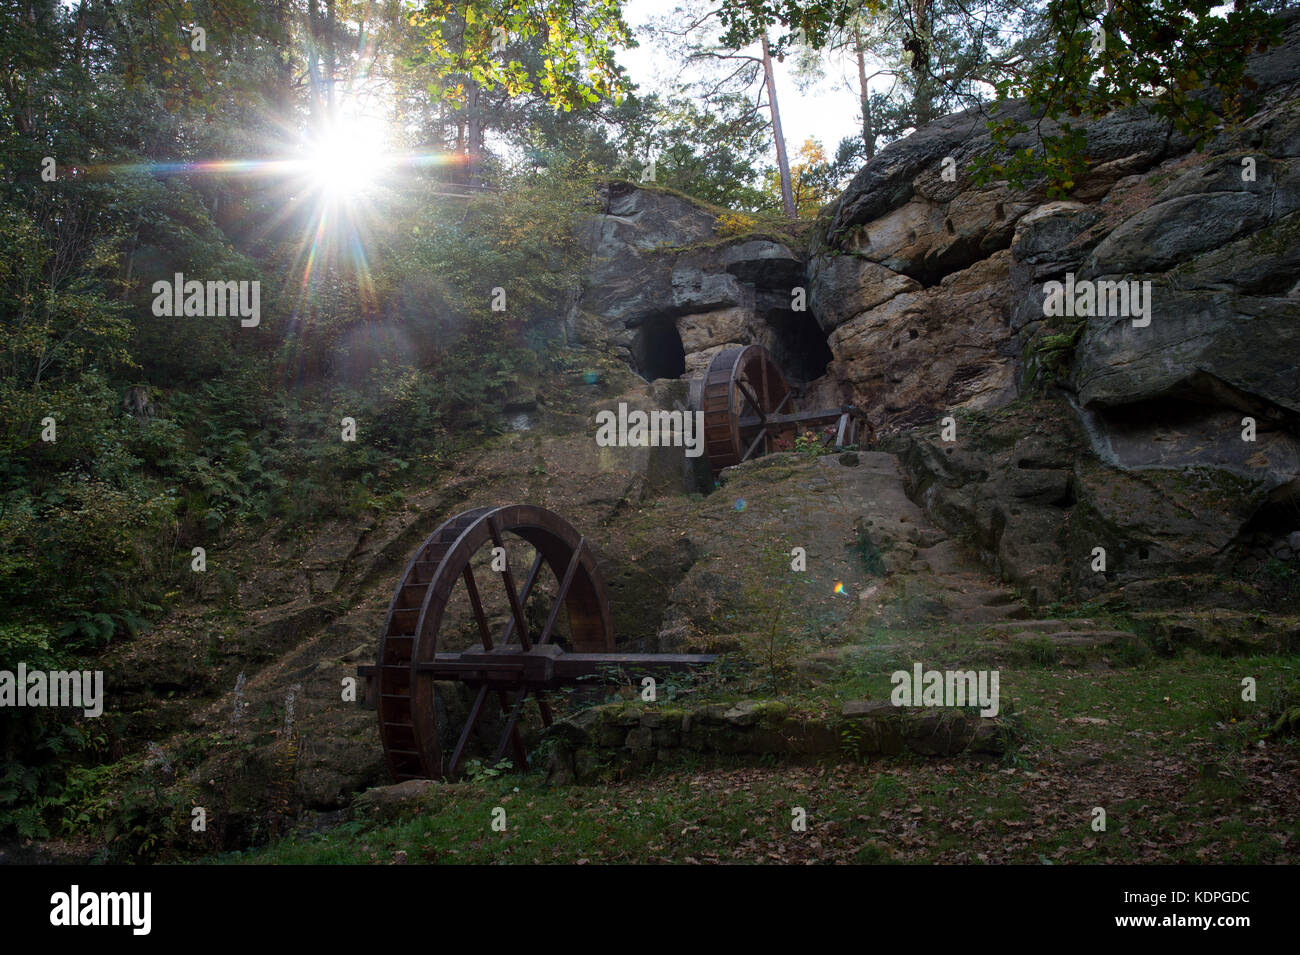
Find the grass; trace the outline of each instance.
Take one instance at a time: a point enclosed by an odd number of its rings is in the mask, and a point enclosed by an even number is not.
[[[1278,708],[1297,698],[1300,664],[1288,657],[1227,658],[1189,653],[1174,658],[1151,658],[1135,666],[1093,670],[1023,664],[1000,671],[1003,706],[1022,727],[1021,745],[1003,760],[929,759],[912,755],[863,763],[834,759],[798,766],[698,756],[690,762],[655,766],[618,784],[550,787],[540,771],[433,786],[395,817],[366,821],[365,813],[324,832],[294,834],[258,850],[217,857],[219,863],[422,863],[867,862],[1170,863],[1287,861],[1300,832],[1295,806],[1300,792],[1300,755],[1294,741],[1260,743]],[[830,711],[838,699],[887,696],[889,659],[864,657],[840,682],[792,695],[789,704]],[[923,653],[940,650],[953,636],[938,630],[911,634]],[[1241,701],[1241,678],[1257,677],[1259,702]],[[807,832],[790,828],[795,806],[807,812]],[[1096,833],[1091,825],[1095,807],[1106,810],[1107,829]],[[507,830],[494,832],[491,823],[495,808],[506,810]]]

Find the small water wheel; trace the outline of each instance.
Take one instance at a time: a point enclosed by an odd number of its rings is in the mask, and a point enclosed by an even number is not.
[[[704,413],[705,449],[715,477],[723,468],[741,463],[756,454],[768,452],[783,427],[768,421],[771,416],[780,414],[792,400],[792,393],[782,374],[763,347],[752,345],[723,350],[714,356],[705,374],[701,397],[701,409]]]
[[[543,723],[551,723],[550,708],[539,690],[517,677],[525,665],[506,658],[500,651],[528,651],[549,645],[565,610],[567,642],[579,652],[606,653],[613,649],[611,617],[603,579],[581,535],[557,514],[535,505],[470,509],[443,523],[422,545],[406,569],[391,602],[374,670],[381,737],[391,774],[396,779],[453,777],[489,696],[495,695],[506,720],[496,759],[512,744],[516,765],[525,763],[518,723],[528,693],[536,693]],[[477,691],[450,759],[445,759],[436,716],[434,679],[460,679],[477,685]],[[444,631],[471,620],[480,657],[496,652],[499,659],[476,659],[472,653],[439,653],[440,643],[450,643]],[[557,586],[548,595],[550,606],[539,632],[525,612],[545,567]],[[521,592],[517,590],[507,542],[518,551],[520,540],[535,553]],[[508,613],[501,633],[493,634],[485,607],[492,602]]]
[[[864,436],[870,444],[872,431],[865,415],[853,405],[799,412],[794,409],[794,393],[766,350],[757,344],[725,349],[714,356],[706,370],[700,394],[700,409],[704,414],[705,449],[714,478],[725,468],[736,465],[774,449],[776,441],[783,437],[792,439],[801,427],[837,422],[822,439],[838,448],[858,445]]]

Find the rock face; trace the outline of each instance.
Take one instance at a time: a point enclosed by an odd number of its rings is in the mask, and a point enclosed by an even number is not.
[[[790,379],[801,384],[821,377],[831,356],[824,337],[807,306],[803,257],[775,238],[749,236],[719,237],[719,217],[692,201],[668,191],[615,182],[601,190],[605,213],[590,220],[585,238],[591,257],[583,292],[568,321],[579,342],[604,341],[646,379],[699,376],[715,353],[732,345],[758,343],[770,350]]]
[[[571,324],[579,339],[605,341],[644,378],[699,376],[716,351],[735,344],[762,343],[811,405],[853,400],[900,459],[913,498],[941,528],[968,537],[994,569],[1033,600],[1121,598],[1142,607],[1193,603],[1242,608],[1300,600],[1300,583],[1275,565],[1294,566],[1300,511],[1300,12],[1287,16],[1283,44],[1251,59],[1254,113],[1199,151],[1143,106],[1101,117],[1087,126],[1088,167],[1068,199],[1048,199],[1044,186],[975,185],[971,160],[992,147],[978,111],[945,117],[882,150],[817,221],[805,252],[772,236],[721,236],[716,214],[674,193],[615,183],[604,191],[605,212],[589,224],[590,267]],[[940,419],[959,419],[956,440],[941,439]],[[1025,106],[1012,103],[1007,114],[1029,120]],[[1105,569],[1094,569],[1096,548],[1106,551]],[[1238,579],[1259,572],[1266,585]],[[1033,146],[1027,135],[1010,148]]]
[[[1086,413],[1168,398],[1253,412],[1270,420],[1265,452],[1272,463],[1274,483],[1295,470],[1295,444],[1279,447],[1273,433],[1295,408],[1296,323],[1300,169],[1297,165],[1296,55],[1300,50],[1300,22],[1292,14],[1285,45],[1251,61],[1261,110],[1232,135],[1222,135],[1204,155],[1141,107],[1108,115],[1087,126],[1089,169],[1069,201],[1047,201],[1041,188],[1015,191],[1003,182],[976,187],[969,176],[970,160],[991,147],[977,110],[943,118],[885,149],[857,175],[812,239],[808,273],[815,316],[831,338],[831,377],[849,384],[879,432],[902,428],[953,410],[1003,405],[1039,368],[1034,352],[1051,335],[1068,334],[1080,339],[1072,384]],[[1154,321],[1139,332],[1125,316],[1089,316],[1076,323],[1044,321],[1044,282],[1063,280],[1067,272],[1079,280],[1151,281]],[[1122,465],[1135,449],[1106,443],[1107,422],[1098,422],[1096,451]],[[1023,105],[1013,103],[1007,113],[1027,119]],[[1212,464],[1233,464],[1221,451]],[[1244,160],[1254,175],[1242,180]]]
[[[723,236],[716,213],[665,190],[612,182],[601,195],[606,210],[587,227],[591,263],[569,323],[578,340],[607,342],[645,378],[697,376],[716,352],[734,344],[764,344],[791,379],[824,403],[851,399],[866,410],[878,434],[902,431],[956,410],[998,407],[1046,385],[1062,385],[1075,400],[1094,454],[1120,468],[1203,466],[1227,469],[1273,493],[1291,482],[1300,458],[1294,435],[1298,398],[1296,310],[1300,305],[1300,121],[1296,114],[1300,17],[1290,12],[1283,44],[1251,59],[1255,114],[1200,152],[1142,106],[1104,116],[1087,127],[1088,168],[1068,200],[1048,200],[1041,185],[1017,191],[1005,182],[974,185],[971,160],[991,147],[983,113],[974,110],[940,119],[881,151],[826,212],[803,251],[771,236]],[[1078,282],[1150,283],[1151,324],[1135,328],[1129,315],[1045,316],[1046,285],[1069,277]],[[1237,436],[1244,415],[1256,419],[1256,440],[1247,444]],[[1031,119],[1022,103],[1005,108],[1011,119]],[[1010,148],[1034,146],[1027,133]]]
[[[973,543],[987,563],[1032,603],[1045,604],[1068,599],[1124,602],[1135,608],[1175,608],[1200,605],[1249,610],[1294,608],[1300,601],[1295,585],[1297,556],[1279,530],[1295,523],[1282,506],[1269,504],[1257,486],[1227,470],[1205,467],[1154,467],[1128,470],[1109,466],[1090,454],[1084,427],[1066,403],[1040,397],[988,413],[957,413],[955,441],[944,441],[937,429],[916,429],[895,441],[910,493],[934,522]]]
[[[954,413],[961,419],[956,441],[941,441],[938,422],[897,439],[912,491],[937,523],[969,535],[1004,578],[1041,598],[1122,596],[1139,605],[1176,605],[1183,601],[1243,607],[1269,604],[1268,595],[1229,576],[1293,558],[1288,539],[1300,526],[1300,98],[1300,15],[1291,12],[1282,45],[1251,59],[1255,113],[1200,152],[1141,108],[1104,116],[1086,129],[1090,168],[1068,200],[1049,201],[1041,190],[974,185],[966,172],[971,158],[991,146],[980,114],[948,116],[889,146],[859,173],[813,236],[808,267],[811,302],[835,356],[828,369],[887,436]],[[1000,412],[1014,400],[1046,395],[1070,408],[1066,416],[1041,404]],[[1048,300],[1052,282],[1072,291],[1069,307]],[[1107,550],[1107,570],[1092,570],[1095,547]]]

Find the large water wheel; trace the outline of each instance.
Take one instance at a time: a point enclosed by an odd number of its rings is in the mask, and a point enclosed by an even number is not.
[[[537,695],[542,722],[551,723],[550,708],[540,691],[503,678],[494,690],[491,672],[498,665],[505,677],[511,661],[480,660],[470,672],[488,677],[479,682],[463,729],[448,759],[440,739],[434,681],[438,677],[457,679],[456,667],[448,660],[437,670],[439,650],[464,651],[465,621],[472,621],[473,639],[484,653],[513,649],[525,652],[550,643],[562,624],[566,642],[577,651],[607,654],[614,646],[606,588],[584,539],[562,518],[543,507],[524,505],[467,510],[441,525],[424,543],[407,566],[390,605],[374,671],[381,736],[390,771],[395,779],[453,777],[489,698],[495,696],[505,722],[496,758],[501,759],[510,745],[517,765],[525,761],[518,723],[528,693]],[[536,616],[524,613],[547,570],[549,608],[539,629]],[[514,569],[522,551],[533,553],[522,590],[517,589]],[[494,633],[488,622],[490,605],[506,609],[504,629]]]
[[[713,662],[712,656],[615,653],[610,610],[603,578],[585,539],[559,515],[533,504],[469,509],[440,525],[419,548],[402,575],[387,613],[375,665],[357,668],[368,684],[364,702],[378,710],[381,739],[392,778],[454,778],[472,744],[485,745],[496,734],[495,762],[511,751],[516,767],[527,766],[520,721],[528,697],[536,699],[541,724],[549,726],[554,718],[545,691],[587,680],[635,679],[705,666]],[[514,569],[530,567],[519,588]]]
[[[783,429],[790,429],[789,423],[779,424],[770,419],[779,414],[791,403],[793,395],[784,377],[765,349],[757,345],[724,349],[713,357],[705,374],[701,395],[701,409],[704,414],[705,449],[714,476],[724,468],[738,464],[757,454],[769,452]]]

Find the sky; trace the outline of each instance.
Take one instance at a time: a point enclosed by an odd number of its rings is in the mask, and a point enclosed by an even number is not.
[[[807,138],[814,137],[821,141],[828,155],[832,155],[843,137],[857,133],[860,129],[860,117],[857,96],[845,81],[857,72],[852,62],[846,59],[841,68],[829,70],[825,80],[805,91],[800,91],[790,69],[790,62],[774,64],[778,101],[788,152],[793,155]],[[640,47],[627,51],[620,51],[618,58],[643,93],[660,89],[659,77],[673,78],[679,68],[656,48],[638,28],[652,18],[670,13],[677,0],[628,0],[623,5],[624,19],[636,32]]]

